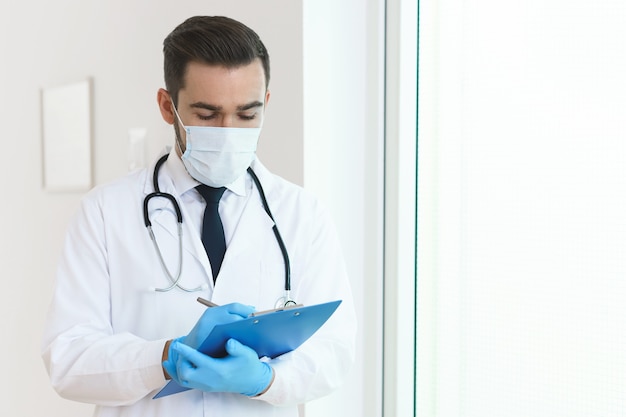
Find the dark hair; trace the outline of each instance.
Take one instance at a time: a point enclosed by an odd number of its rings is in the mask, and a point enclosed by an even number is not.
[[[238,21],[223,16],[196,16],[188,19],[175,28],[165,39],[163,44],[164,62],[164,75],[166,87],[176,105],[179,90],[184,88],[184,76],[189,62],[197,62],[212,65],[220,65],[230,68],[246,65],[259,58],[264,68],[266,88],[269,84],[270,74],[269,54],[259,37],[253,30]]]

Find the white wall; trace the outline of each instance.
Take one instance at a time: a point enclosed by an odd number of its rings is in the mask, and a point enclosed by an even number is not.
[[[43,320],[51,294],[52,281],[66,224],[81,195],[77,193],[49,193],[41,189],[41,159],[39,89],[91,77],[94,81],[94,183],[103,183],[127,172],[127,129],[145,126],[148,130],[148,160],[165,144],[171,143],[171,130],[160,120],[155,101],[157,88],[163,86],[161,47],[163,38],[186,17],[198,14],[224,14],[241,20],[257,30],[269,49],[272,61],[271,99],[259,152],[265,163],[276,172],[297,183],[306,183],[303,165],[320,163],[314,158],[304,160],[303,71],[303,3],[290,0],[218,2],[194,1],[122,1],[34,0],[29,2],[1,2],[0,7],[0,78],[3,82],[0,116],[3,128],[5,153],[0,169],[0,184],[6,197],[0,212],[0,267],[5,285],[0,296],[2,346],[0,350],[5,361],[0,387],[0,415],[23,416],[41,415],[74,416],[90,414],[91,406],[61,400],[51,389],[39,353]],[[363,297],[368,293],[363,282],[374,276],[363,271],[368,262],[363,255],[369,248],[361,243],[371,232],[364,231],[366,209],[344,198],[333,198],[332,203],[356,289],[357,305],[364,311]],[[355,139],[368,134],[362,124],[367,108],[359,106],[354,116],[338,122],[342,133],[338,139],[341,154],[329,149],[338,158],[337,163],[357,166],[352,175],[337,183],[337,187],[353,186],[363,200],[363,172],[367,180],[376,178],[364,168],[364,162],[375,158],[368,150],[354,148],[354,143],[341,142],[341,138]],[[366,359],[361,350],[358,364],[340,401],[346,407],[364,405],[363,391],[371,398],[376,395],[376,371],[363,371]],[[368,59],[362,37],[369,36],[365,26],[373,19],[359,12],[348,21],[353,27],[341,50],[355,48],[361,65]],[[307,415],[341,415],[344,408],[334,409],[332,401],[318,404]],[[360,66],[354,68],[356,77],[349,82],[351,92],[365,91],[367,79]],[[342,111],[352,111],[340,88],[329,93],[342,104]],[[321,33],[329,26],[322,19],[314,29]],[[347,30],[342,20],[333,19],[334,26]],[[376,339],[361,333],[361,339],[376,343]],[[352,10],[362,10],[359,2],[353,1]],[[335,188],[334,197],[345,196]],[[345,8],[340,16],[351,16]],[[316,171],[307,168],[308,175]],[[360,92],[358,102],[364,101]]]

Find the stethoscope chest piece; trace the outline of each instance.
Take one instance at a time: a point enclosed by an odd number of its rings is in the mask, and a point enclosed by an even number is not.
[[[275,304],[275,308],[278,309],[286,307],[290,307],[298,304],[290,297],[290,290],[285,290],[285,295],[281,297],[277,300]]]

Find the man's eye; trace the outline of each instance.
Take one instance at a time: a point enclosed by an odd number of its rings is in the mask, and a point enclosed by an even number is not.
[[[204,121],[213,119],[215,118],[215,114],[205,115],[198,114],[197,116],[198,118],[199,119]]]
[[[239,118],[243,120],[254,120],[256,117],[256,113],[250,115],[248,114],[239,114]]]

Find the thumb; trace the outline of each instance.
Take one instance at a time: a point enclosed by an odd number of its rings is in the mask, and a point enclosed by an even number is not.
[[[258,359],[258,356],[254,350],[247,346],[242,344],[238,340],[231,338],[227,342],[225,347],[228,354],[232,356],[253,356]]]
[[[235,339],[231,338],[226,343],[225,348],[226,350],[229,355],[238,356],[240,355],[240,353],[242,345],[240,342]]]
[[[223,306],[226,311],[231,314],[235,314],[241,316],[242,318],[246,318],[256,310],[253,306],[246,305],[239,303],[231,303]]]

